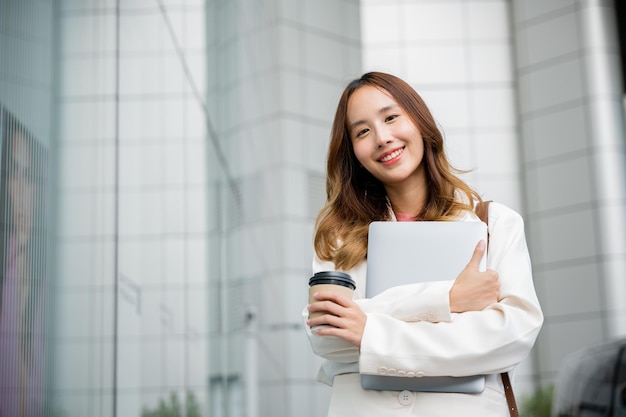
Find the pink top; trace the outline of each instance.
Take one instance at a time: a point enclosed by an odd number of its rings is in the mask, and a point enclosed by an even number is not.
[[[410,221],[415,221],[415,216],[409,214],[401,213],[395,213],[395,214],[397,221],[401,222]]]
[[[23,313],[24,309],[20,307],[20,301],[23,297],[22,292],[26,290],[20,281],[24,278],[17,275],[15,262],[16,252],[14,239],[9,239],[6,268],[2,292],[2,301],[0,313],[0,417],[31,417],[43,416],[44,388],[45,375],[43,367],[44,359],[43,328],[43,290],[39,288],[34,289],[38,292],[33,306],[29,322],[23,322],[26,318]]]

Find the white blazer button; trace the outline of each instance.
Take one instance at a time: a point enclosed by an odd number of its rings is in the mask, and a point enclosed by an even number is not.
[[[387,370],[387,374],[390,375],[396,375],[397,371],[395,368],[390,368]]]
[[[385,367],[381,367],[378,369],[378,373],[382,375],[386,375],[387,373],[387,368]]]
[[[409,391],[405,390],[400,392],[398,396],[398,400],[401,405],[406,406],[410,405],[413,401],[413,393]]]
[[[415,373],[415,376],[418,377],[422,377],[426,374],[424,372],[420,371],[419,371]]]
[[[414,377],[416,376],[415,372],[410,371],[408,372],[407,373],[407,377]]]
[[[398,372],[397,370],[397,375],[401,377],[405,377],[407,375],[406,371],[400,370]]]

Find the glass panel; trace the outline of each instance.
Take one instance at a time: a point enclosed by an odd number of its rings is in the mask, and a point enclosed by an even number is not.
[[[49,282],[46,265],[48,241],[46,205],[47,185],[47,151],[39,140],[7,109],[3,107],[1,116],[2,136],[2,152],[0,184],[0,328],[0,416],[42,415],[45,400],[46,354],[45,334],[48,300],[46,288]]]

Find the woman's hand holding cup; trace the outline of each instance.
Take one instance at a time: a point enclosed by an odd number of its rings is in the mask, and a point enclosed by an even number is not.
[[[359,347],[361,342],[366,320],[366,315],[352,299],[355,286],[354,282],[349,275],[336,271],[326,271],[315,274],[310,280],[309,301],[309,318],[307,323],[316,334],[324,336],[334,336],[339,337]]]

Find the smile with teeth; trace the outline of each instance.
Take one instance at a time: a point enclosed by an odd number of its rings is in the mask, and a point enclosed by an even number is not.
[[[404,148],[401,148],[391,153],[386,155],[378,160],[380,162],[387,162],[395,158],[401,154],[403,152]]]

